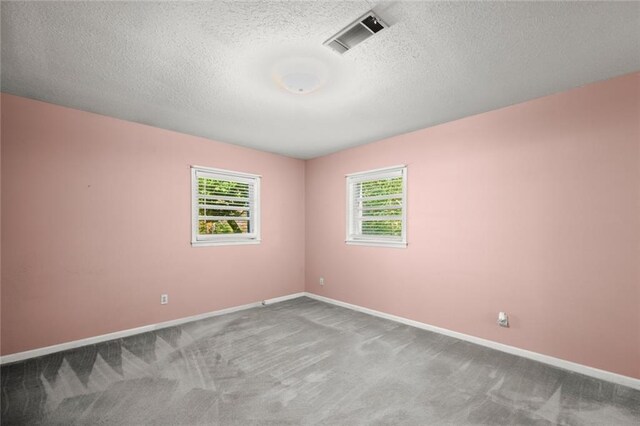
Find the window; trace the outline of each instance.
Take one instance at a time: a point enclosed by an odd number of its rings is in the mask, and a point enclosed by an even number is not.
[[[347,175],[347,244],[372,245],[379,246],[406,247],[406,179],[407,169],[405,165]]]
[[[259,199],[260,189],[260,176],[223,170],[192,166],[192,246],[239,244],[260,243]]]

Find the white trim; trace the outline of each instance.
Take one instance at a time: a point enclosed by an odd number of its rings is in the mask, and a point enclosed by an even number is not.
[[[256,244],[261,244],[260,204],[261,176],[252,174],[221,169],[197,166],[193,165],[191,168],[191,243],[192,247]],[[253,187],[253,197],[248,196],[249,206],[250,218],[239,218],[239,220],[246,220],[250,221],[253,232],[249,234],[230,234],[204,235],[199,234],[198,224],[199,222],[199,212],[198,175],[200,174],[217,179],[227,179],[230,181],[245,183]],[[222,197],[228,199],[237,197]]]
[[[279,302],[297,298],[304,296],[305,292],[300,292],[266,300],[233,307],[168,321],[115,332],[44,347],[26,351],[5,355],[0,358],[0,365],[21,361],[28,359],[77,348],[83,346],[95,344],[143,333],[170,327],[208,318]]]
[[[364,240],[347,240],[344,242],[348,245],[368,246],[377,247],[382,247],[403,248],[407,248],[407,243],[402,241],[390,241],[374,240],[370,241],[362,239]]]
[[[573,372],[579,373],[587,376],[640,390],[640,379],[630,377],[576,363],[551,356],[515,347],[485,339],[442,328],[413,320],[348,303],[307,292],[306,291],[305,295],[310,298],[389,320],[422,329],[445,335],[493,349],[503,352],[537,361],[546,364]]]
[[[362,172],[346,174],[346,236],[345,240],[346,244],[352,245],[403,248],[407,248],[407,189],[408,177],[406,164],[396,166]],[[354,190],[354,185],[361,182],[372,181],[389,178],[397,178],[402,177],[402,194],[392,194],[402,196],[402,214],[399,216],[376,216],[366,217],[368,221],[381,220],[401,220],[402,229],[400,237],[378,236],[361,235],[355,232],[357,227],[361,233],[362,223],[365,219],[362,215],[363,209],[354,209],[354,199],[362,200],[362,197],[355,197]],[[387,195],[383,196],[365,197],[369,200],[382,199],[386,199],[392,195]],[[360,223],[356,226],[356,222]]]
[[[406,164],[402,170],[403,184],[402,190],[403,190],[402,197],[403,195],[402,224],[402,241],[405,245],[406,249],[407,241],[407,226],[408,204],[407,190],[408,182],[408,168]]]
[[[191,242],[192,247],[218,246],[241,245],[249,245],[256,244],[254,245],[260,244],[262,240],[258,239],[248,239],[244,240],[224,240],[226,241],[218,240],[205,240],[201,241]]]
[[[399,169],[401,168],[405,168],[408,166],[405,164],[400,164],[398,165],[397,165],[386,167],[370,170],[345,174],[345,177],[349,177],[354,176],[365,174],[382,172]]]
[[[0,365],[11,363],[76,348],[87,345],[95,344],[195,321],[257,307],[285,301],[305,296],[320,301],[389,320],[422,329],[445,335],[507,353],[533,360],[598,379],[640,390],[640,379],[633,378],[546,355],[446,329],[352,304],[329,298],[308,292],[299,292],[258,302],[251,303],[178,319],[87,338],[50,346],[7,355],[0,357]]]
[[[262,177],[262,175],[240,172],[224,169],[215,168],[195,165],[192,165],[189,167],[198,169],[205,172],[210,172],[216,174],[224,174],[228,175],[232,177],[239,176],[251,179],[260,178]]]

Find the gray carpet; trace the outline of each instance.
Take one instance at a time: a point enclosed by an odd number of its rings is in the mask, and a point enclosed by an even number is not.
[[[640,425],[640,392],[454,339],[305,298],[301,298],[261,308],[257,308],[8,365],[1,368],[2,424],[113,425],[182,425],[209,424],[232,425],[351,425],[516,424]]]

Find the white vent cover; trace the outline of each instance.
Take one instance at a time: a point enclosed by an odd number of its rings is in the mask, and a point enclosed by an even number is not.
[[[323,44],[331,48],[338,53],[342,54],[351,49],[360,43],[388,26],[376,15],[370,11],[340,31]]]

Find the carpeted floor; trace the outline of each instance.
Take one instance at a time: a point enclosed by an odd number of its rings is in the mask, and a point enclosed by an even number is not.
[[[232,425],[352,425],[517,424],[640,425],[640,392],[447,337],[301,297],[294,300],[217,317],[1,367],[2,425],[33,424],[83,425],[176,425],[209,424]]]

